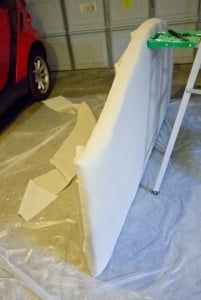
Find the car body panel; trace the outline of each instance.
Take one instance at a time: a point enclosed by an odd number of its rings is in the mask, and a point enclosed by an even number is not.
[[[25,78],[27,75],[27,69],[30,53],[32,47],[35,43],[39,43],[43,44],[42,38],[41,37],[38,31],[31,27],[31,18],[26,8],[25,2],[22,0],[18,0],[17,2],[16,0],[17,16],[17,51],[16,55],[17,57],[16,62],[17,60],[16,69],[16,82],[18,82]]]
[[[9,72],[10,54],[11,39],[10,38],[11,35],[9,23],[9,14],[8,9],[4,8],[0,8],[0,21],[1,19],[0,26],[0,33],[1,31],[0,38],[0,92],[4,88],[7,81]]]

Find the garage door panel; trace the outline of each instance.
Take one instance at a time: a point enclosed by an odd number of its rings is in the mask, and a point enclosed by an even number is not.
[[[147,0],[133,0],[129,1],[115,0],[109,0],[110,21],[110,24],[112,27],[130,25],[139,24],[148,18],[149,18],[149,1]]]
[[[98,32],[96,33],[85,33],[74,35],[71,36],[71,40],[73,49],[74,56],[76,68],[80,69],[87,68],[96,68],[101,67],[99,68],[107,67],[108,65],[107,53],[106,42],[106,37],[104,32]]]
[[[160,18],[162,18],[168,21],[171,20],[176,20],[193,19],[197,18],[198,14],[198,10],[199,2],[198,0],[190,0],[192,1],[186,0],[179,0],[175,1],[171,0],[172,1],[162,0],[155,0],[155,15]]]
[[[70,60],[68,49],[66,42],[66,38],[61,36],[51,36],[49,37],[45,37],[45,42],[47,50],[48,58],[51,70],[56,71],[69,70],[71,69],[71,65]]]
[[[103,28],[105,25],[104,17],[103,2],[102,0],[92,0],[88,1],[74,0],[65,0],[66,10],[66,11],[68,18],[69,28],[70,32],[79,31],[88,29],[92,29]]]
[[[41,32],[45,35],[47,34],[51,34],[60,32],[64,32],[64,24],[60,4],[58,0],[29,0],[28,2],[27,0],[28,7],[32,16],[32,22],[34,26],[35,27]]]

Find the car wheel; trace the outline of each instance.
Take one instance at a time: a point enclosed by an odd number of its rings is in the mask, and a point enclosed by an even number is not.
[[[28,75],[29,81],[29,90],[31,98],[35,101],[39,101],[43,100],[48,97],[49,94],[51,89],[51,79],[50,72],[46,57],[42,51],[40,50],[33,50],[30,56]]]

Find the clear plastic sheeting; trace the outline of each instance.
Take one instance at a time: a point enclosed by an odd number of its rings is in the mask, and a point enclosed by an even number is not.
[[[76,115],[69,112],[54,112],[43,104],[28,118],[22,122],[9,135],[5,135],[0,140],[0,293],[1,299],[106,299],[165,299],[201,299],[201,200],[201,100],[197,97],[189,106],[159,196],[153,196],[149,191],[153,186],[175,117],[178,107],[178,102],[171,103],[165,122],[162,127],[153,153],[149,161],[140,187],[128,215],[109,264],[105,270],[98,279],[94,279],[89,276],[86,260],[82,249],[84,240],[77,184],[75,179],[69,187],[59,194],[58,199],[31,221],[27,222],[17,215],[18,209],[29,179],[40,175],[52,169],[49,160],[69,134],[76,122]],[[86,101],[98,117],[104,103],[106,96],[98,96],[70,99],[76,102]],[[115,216],[115,212],[111,212],[111,221]]]

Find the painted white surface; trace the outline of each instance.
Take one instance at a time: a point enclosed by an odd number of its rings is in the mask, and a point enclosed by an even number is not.
[[[97,124],[86,146],[77,148],[76,164],[78,176],[85,236],[85,250],[88,260],[90,270],[92,275],[96,276],[102,272],[108,263],[123,225],[129,209],[137,190],[148,158],[154,143],[156,134],[164,118],[170,96],[172,65],[172,51],[167,49],[158,51],[147,49],[146,40],[157,31],[166,29],[166,23],[157,19],[150,19],[141,25],[133,34],[130,42],[117,67],[117,71],[114,81],[104,108]]]

